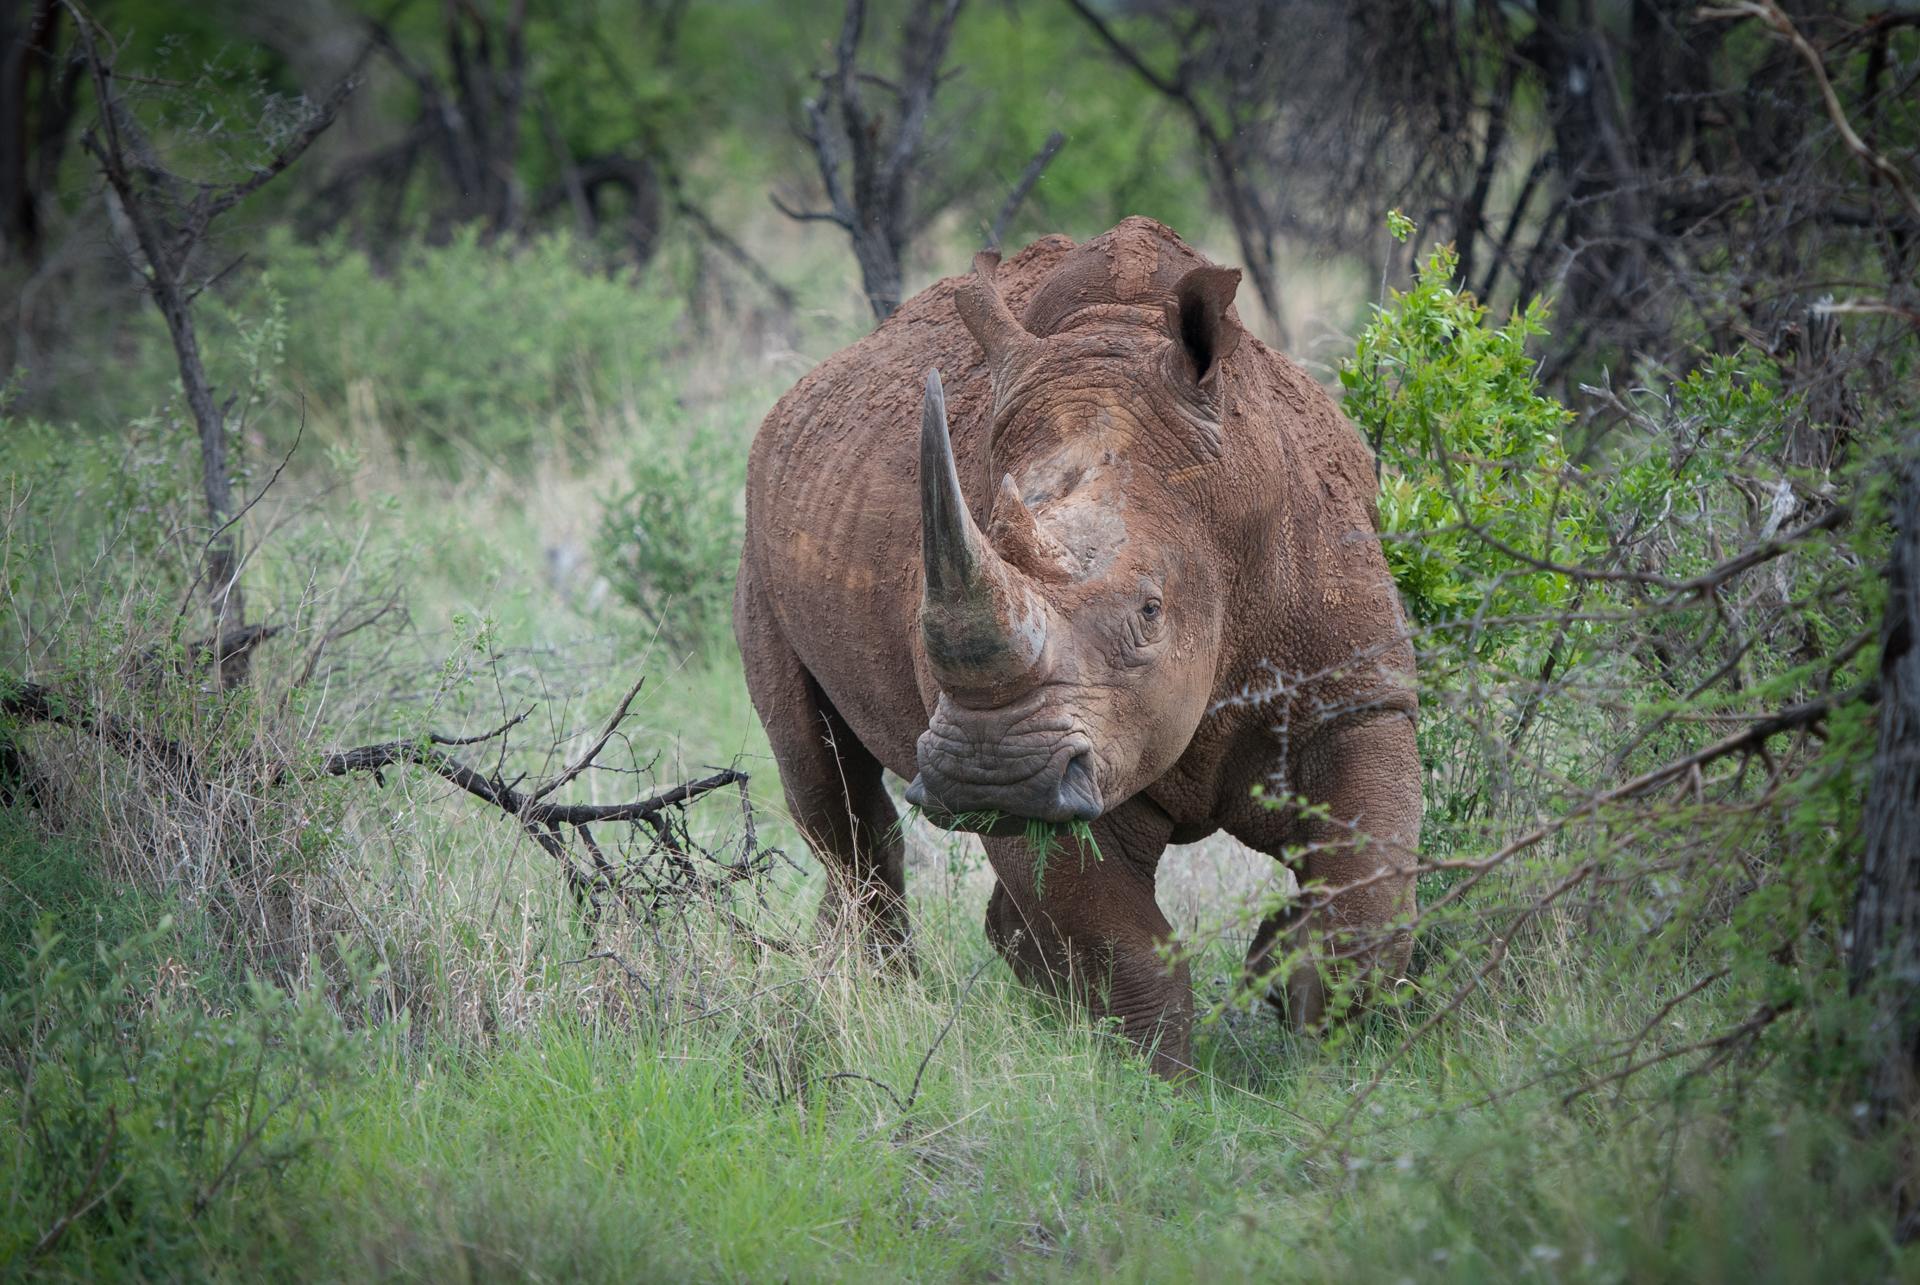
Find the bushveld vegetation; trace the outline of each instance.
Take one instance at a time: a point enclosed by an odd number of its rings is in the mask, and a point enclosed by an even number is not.
[[[1870,6],[1596,6],[1154,4],[400,5],[170,5],[18,5],[0,20],[7,137],[0,152],[0,583],[0,1271],[50,1277],[451,1277],[1762,1280],[1911,1278],[1916,1265],[1915,1032],[1914,626],[1920,25]],[[895,977],[816,911],[821,875],[789,823],[727,626],[746,446],[760,413],[802,373],[989,237],[1096,233],[1126,213],[1152,214],[1256,277],[1241,312],[1332,385],[1380,461],[1379,527],[1420,657],[1426,816],[1414,973],[1386,1002],[1308,1037],[1283,1032],[1240,963],[1256,923],[1279,903],[1321,897],[1221,838],[1169,857],[1162,888],[1206,1010],[1186,1083],[1155,1080],[1116,1035],[1019,987],[979,931],[988,882],[976,844],[907,819],[917,972]],[[1229,699],[1258,703],[1301,676],[1274,672]]]

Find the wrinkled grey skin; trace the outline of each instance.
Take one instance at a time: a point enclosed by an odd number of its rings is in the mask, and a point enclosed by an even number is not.
[[[981,830],[998,881],[987,906],[987,932],[1024,978],[1074,995],[1120,1023],[1165,1075],[1187,1066],[1192,1003],[1186,965],[1161,951],[1173,934],[1152,893],[1161,851],[1223,830],[1341,893],[1313,916],[1277,914],[1263,926],[1248,963],[1258,969],[1278,941],[1333,943],[1380,985],[1404,972],[1420,809],[1410,645],[1372,525],[1373,468],[1363,443],[1310,378],[1242,330],[1231,303],[1239,274],[1210,264],[1158,223],[1132,218],[1083,246],[1047,237],[1002,266],[984,255],[970,277],[945,279],[912,299],[879,330],[809,373],[767,416],[749,461],[748,526],[734,613],[750,691],[770,737],[793,815],[831,875],[827,915],[851,912],[881,944],[905,947],[904,854],[882,768],[910,782],[908,797],[937,822]],[[1037,881],[1034,857],[1018,834],[1027,819],[1090,822],[1101,860],[1064,836]],[[1325,1004],[1322,969],[1296,968],[1276,996],[1297,1023],[1318,1022]]]

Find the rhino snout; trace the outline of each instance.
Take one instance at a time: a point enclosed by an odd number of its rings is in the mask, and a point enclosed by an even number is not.
[[[1106,810],[1091,739],[1076,729],[1024,729],[962,728],[938,719],[918,741],[916,758],[919,771],[906,793],[908,802],[925,810],[938,823],[958,822],[971,829],[977,814],[996,813],[1009,817],[1050,822],[1092,821]]]

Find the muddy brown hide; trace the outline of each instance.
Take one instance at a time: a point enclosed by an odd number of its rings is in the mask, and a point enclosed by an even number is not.
[[[1135,217],[1081,246],[1055,236],[922,291],[872,334],[811,371],[769,413],[752,448],[735,622],[751,695],[771,740],[791,811],[830,875],[823,917],[851,920],[885,949],[907,950],[903,846],[882,769],[896,774],[933,819],[981,831],[995,876],[986,930],[1021,976],[1111,1014],[1167,1075],[1187,1065],[1192,999],[1186,965],[1162,950],[1172,932],[1153,895],[1162,850],[1221,831],[1294,866],[1303,883],[1354,887],[1313,917],[1276,915],[1261,928],[1248,962],[1258,968],[1280,941],[1353,960],[1376,985],[1402,974],[1420,813],[1410,646],[1373,526],[1373,466],[1363,443],[1323,391],[1295,365],[1242,330],[1231,301],[1238,274],[1212,265],[1159,223]],[[1020,819],[1090,817],[1097,855],[1062,835],[1038,879]],[[1318,1022],[1325,1003],[1324,965],[1296,968],[1273,995],[1296,1023]]]

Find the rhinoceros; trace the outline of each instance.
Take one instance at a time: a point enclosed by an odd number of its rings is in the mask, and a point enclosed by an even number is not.
[[[1376,987],[1405,972],[1421,806],[1412,648],[1375,529],[1373,464],[1366,444],[1316,382],[1244,329],[1233,305],[1240,272],[1215,265],[1159,223],[1136,217],[1081,245],[1050,235],[1003,262],[993,253],[913,297],[874,332],[807,373],[768,413],[752,446],[734,620],[750,694],[770,741],[792,817],[830,876],[823,916],[851,918],[877,947],[909,954],[903,839],[883,771],[909,782],[905,797],[935,823],[980,832],[995,876],[985,930],[1019,976],[1115,1018],[1162,1075],[1189,1068],[1193,1000],[1189,974],[1154,894],[1163,849],[1221,832],[1291,865],[1306,886],[1337,890],[1270,917],[1256,935],[1248,966],[1260,970],[1280,943],[1306,943],[1305,959],[1268,991],[1289,1021],[1310,1027],[1325,1014],[1330,967],[1350,968]],[[1035,852],[1030,823],[1054,823],[1058,837]]]

